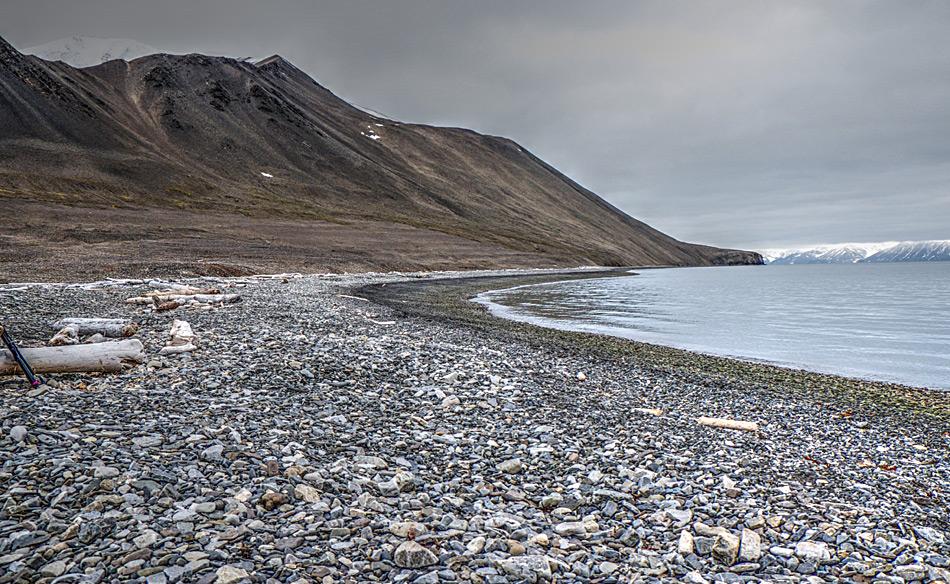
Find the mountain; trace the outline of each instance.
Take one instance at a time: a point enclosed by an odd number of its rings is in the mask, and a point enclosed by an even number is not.
[[[915,242],[848,243],[799,249],[764,250],[762,254],[767,263],[778,265],[807,264],[862,263],[915,261],[950,261],[950,241],[922,241]]]
[[[762,262],[759,254],[683,243],[628,216],[509,139],[479,134],[470,130],[403,123],[377,117],[348,104],[278,55],[253,63],[220,56],[153,54],[129,61],[115,60],[82,69],[21,54],[0,38],[0,201],[57,205],[61,223],[79,216],[68,209],[95,206],[101,211],[82,214],[83,229],[106,248],[119,238],[145,245],[134,233],[121,232],[130,214],[117,218],[120,210],[134,211],[136,220],[148,216],[147,229],[167,228],[161,235],[181,247],[183,234],[201,223],[203,231],[187,244],[199,245],[221,229],[209,216],[256,218],[243,229],[253,231],[268,221],[309,221],[313,224],[259,237],[271,245],[296,236],[283,253],[296,253],[310,270],[316,249],[329,249],[326,267],[390,268],[483,267],[514,265],[708,265]],[[412,241],[437,240],[449,262],[436,264],[432,253]],[[244,246],[230,248],[231,255],[247,251],[249,240],[231,232],[221,235]],[[359,237],[385,243],[360,247]],[[52,237],[32,228],[24,237]],[[340,235],[350,225],[356,236]],[[70,230],[54,237],[74,237]]]
[[[157,49],[130,39],[105,39],[89,37],[75,36],[67,38],[59,39],[40,45],[24,49],[24,54],[33,55],[48,61],[62,61],[74,67],[81,68],[97,65],[112,60],[118,59],[127,61],[147,55],[159,53]]]
[[[878,252],[865,259],[868,263],[891,262],[950,261],[950,240],[933,240],[935,241],[903,242]]]
[[[894,244],[894,241],[884,243],[848,243],[818,246],[798,249],[778,249],[764,250],[762,254],[767,263],[780,265],[803,264],[858,263],[873,254]]]

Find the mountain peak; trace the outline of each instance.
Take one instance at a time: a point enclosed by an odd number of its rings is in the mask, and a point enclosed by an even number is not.
[[[269,57],[260,60],[253,63],[258,67],[270,65],[288,65],[292,66],[288,61],[278,54],[274,54]]]
[[[48,61],[61,61],[78,68],[83,68],[97,65],[112,60],[120,60],[129,61],[136,58],[161,52],[155,48],[131,39],[108,39],[79,36],[74,36],[66,38],[58,39],[44,44],[24,49],[24,53],[33,55]]]

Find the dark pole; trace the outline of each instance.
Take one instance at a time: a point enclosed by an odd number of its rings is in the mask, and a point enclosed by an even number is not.
[[[5,328],[0,324],[0,337],[10,352],[13,358],[26,376],[31,386],[36,387],[45,383],[42,379],[35,374],[30,366]]]

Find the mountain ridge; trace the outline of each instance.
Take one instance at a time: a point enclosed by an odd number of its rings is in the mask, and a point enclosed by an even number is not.
[[[768,264],[784,265],[803,264],[879,263],[909,261],[950,261],[950,240],[926,240],[920,241],[833,244],[800,248],[762,250],[763,257]]]
[[[21,54],[0,38],[0,124],[9,129],[0,140],[7,153],[0,158],[0,192],[2,196],[67,204],[235,213],[251,217],[282,217],[336,222],[371,221],[402,224],[550,258],[566,265],[710,265],[761,262],[757,253],[682,243],[627,215],[509,139],[458,128],[445,128],[381,119],[347,103],[278,54],[253,63],[221,56],[153,54],[127,61],[115,60],[82,69]]]
[[[131,39],[111,39],[77,36],[58,39],[25,49],[21,52],[49,61],[60,61],[77,68],[83,68],[97,65],[112,60],[122,60],[129,61],[139,57],[162,52],[158,49]]]

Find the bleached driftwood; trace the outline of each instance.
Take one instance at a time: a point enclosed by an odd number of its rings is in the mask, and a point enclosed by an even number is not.
[[[187,321],[175,320],[172,325],[169,335],[169,340],[166,345],[160,351],[160,355],[177,354],[194,351],[196,347],[194,344],[195,336],[191,327]]]
[[[169,289],[153,291],[143,294],[143,296],[159,296],[178,295],[182,296],[187,295],[214,295],[222,293],[219,288],[198,288],[179,285],[177,286],[169,287]]]
[[[711,427],[748,431],[756,431],[760,428],[757,423],[753,422],[733,420],[724,418],[700,417],[695,420],[700,424]]]
[[[158,295],[133,297],[126,300],[127,303],[132,304],[146,305],[153,304],[158,305],[169,302],[177,302],[184,303],[193,302],[203,304],[227,304],[239,302],[242,298],[237,294],[191,294],[187,295],[177,294]]]
[[[73,324],[69,324],[62,327],[51,339],[48,344],[50,346],[62,346],[79,344],[80,340],[79,335],[79,329],[77,325]]]
[[[87,335],[100,334],[107,337],[115,338],[132,336],[138,329],[138,325],[124,319],[100,318],[64,318],[53,324],[54,329],[61,329],[68,326],[75,326],[79,335]]]
[[[56,347],[26,348],[20,350],[35,372],[42,373],[97,372],[119,372],[141,363],[145,360],[142,342],[136,339],[127,339],[119,341]],[[0,352],[0,374],[20,374],[19,368],[8,351],[4,350]]]
[[[660,409],[656,408],[634,408],[635,411],[642,413],[649,414],[655,416],[662,416],[664,412]]]

